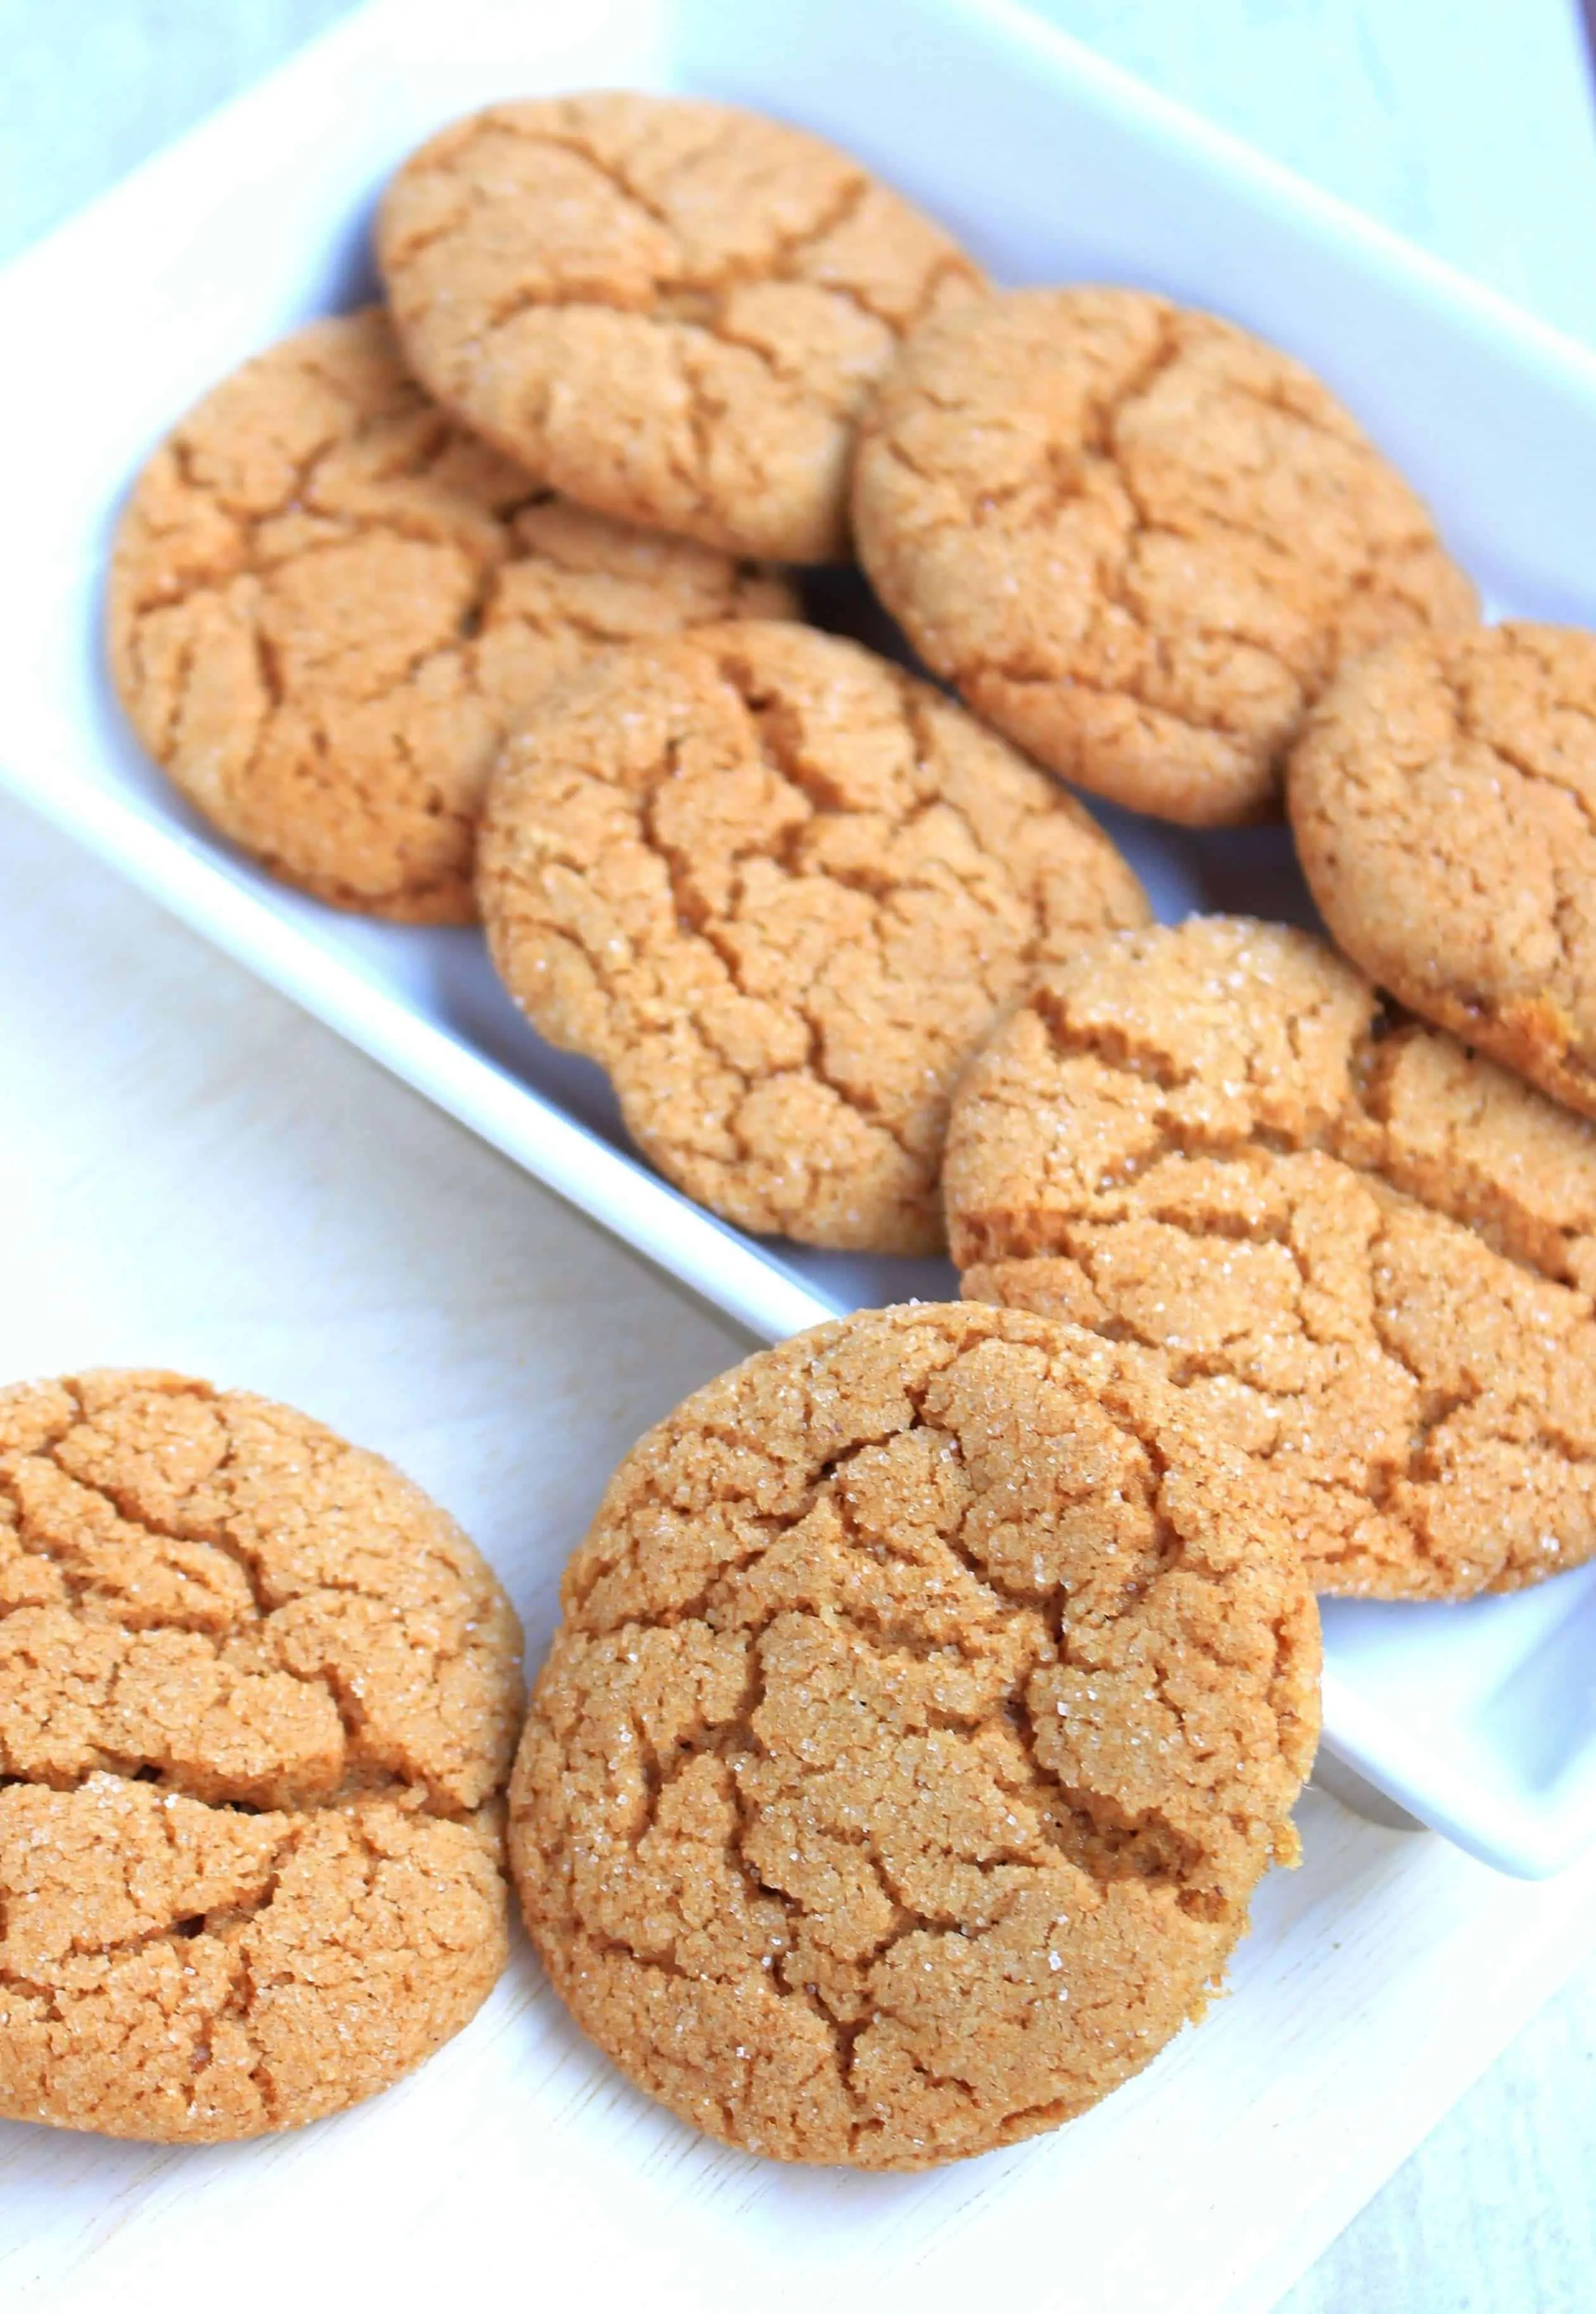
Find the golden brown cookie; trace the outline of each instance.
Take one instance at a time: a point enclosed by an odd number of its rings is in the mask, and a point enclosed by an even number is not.
[[[456,123],[415,153],[389,187],[380,215],[377,254],[410,362],[442,402],[548,483],[620,518],[677,531],[724,550],[804,563],[839,559],[847,550],[847,472],[858,412],[909,327],[978,287],[981,276],[948,234],[835,148],[787,124],[701,100],[602,93],[496,106]]]
[[[552,679],[603,647],[750,611],[777,616],[792,606],[786,586],[693,544],[643,534],[560,500],[448,420],[402,370],[385,315],[375,310],[313,325],[244,366],[186,418],[142,474],[119,530],[110,595],[110,645],[116,683],[140,739],[193,804],[277,875],[332,904],[409,923],[470,921],[474,823],[492,756],[510,720]]]
[[[1399,999],[1590,1116],[1596,1116],[1596,637],[1578,631],[1515,623],[1395,643],[1345,669],[1312,717],[1289,767],[1289,808],[1305,873],[1331,931],[1345,951]]]
[[[1596,1552],[1596,1131],[1446,1037],[1385,1013],[1372,988],[1323,945],[1299,932],[1239,919],[1209,918],[1106,940],[1038,981],[965,1074],[954,1102],[944,1173],[950,1241],[966,1294],[1054,1314],[1100,1330],[1171,1379],[1202,1434],[1246,1459],[1258,1499],[1292,1530],[1321,1591],[1393,1597],[1454,1597],[1524,1586]]]
[[[1341,657],[1395,633],[1471,615],[1475,591],[1441,548],[1425,508],[1318,380],[1286,355],[1216,318],[1129,289],[1011,290],[974,308],[938,314],[914,331],[862,429],[852,506],[860,551],[871,578],[923,658],[981,714],[1052,769],[1121,804],[1187,825],[1240,823],[1276,812],[1283,755]]]
[[[0,1391],[0,2115],[128,2137],[193,2142],[253,2136],[334,2112],[395,2080],[465,2025],[498,1978],[507,1952],[499,1803],[520,1719],[519,1626],[494,1577],[457,1526],[390,1465],[285,1407],[167,1374],[110,1372]]]
[[[943,1242],[937,1181],[948,1092],[958,1067],[1028,970],[1107,926],[1145,921],[1146,904],[1132,872],[1082,808],[954,705],[857,645],[793,624],[751,621],[615,656],[552,692],[506,747],[484,816],[479,896],[497,968],[540,1034],[598,1060],[613,1080],[627,1127],[650,1161],[687,1193],[741,1226],[833,1246],[923,1253]]]
[[[913,2170],[1012,2142],[1069,2120],[1133,2074],[1205,2003],[1266,1866],[1298,1854],[1290,1813],[1318,1735],[1318,1618],[1297,1553],[1254,1498],[1244,1462],[1207,1457],[1183,1430],[1173,1392],[1135,1373],[1114,1346],[1018,1312],[921,1304],[852,1316],[753,1357],[688,1400],[623,1462],[563,1580],[564,1619],[537,1684],[510,1791],[510,1859],[530,1933],[576,2020],[636,2082],[712,2135],[780,2159]]]

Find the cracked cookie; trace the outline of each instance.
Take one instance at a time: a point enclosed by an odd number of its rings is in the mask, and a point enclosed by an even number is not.
[[[778,616],[792,606],[785,584],[689,543],[645,534],[560,500],[447,419],[403,371],[385,315],[375,309],[314,324],[247,364],[202,402],[155,455],[137,486],[116,539],[109,609],[110,650],[117,685],[139,739],[191,802],[274,874],[333,905],[405,922],[470,922],[474,823],[493,755],[513,717],[553,678],[606,646],[748,612]]]
[[[1217,318],[1125,288],[1022,289],[930,319],[911,337],[863,425],[855,467],[852,513],[868,574],[927,664],[997,728],[1051,769],[1121,804],[1190,826],[1240,823],[1277,813],[1284,753],[1339,659],[1398,632],[1470,617],[1475,590],[1439,545],[1427,510],[1320,382],[1287,356]]]
[[[1596,637],[1579,631],[1515,623],[1395,643],[1347,668],[1315,712],[1288,769],[1288,805],[1305,874],[1334,936],[1349,955],[1404,1003],[1466,1039],[1587,1115],[1596,1116]]]
[[[966,1295],[1050,1313],[1101,1331],[1175,1384],[1191,1422],[1247,1462],[1257,1499],[1292,1531],[1319,1590],[1388,1597],[1451,1598],[1536,1583],[1596,1553],[1596,1131],[1449,1038],[1385,1010],[1372,987],[1320,943],[1298,932],[1239,919],[1206,918],[1105,941],[1040,978],[965,1073],[953,1105],[944,1171],[950,1241]]]
[[[408,359],[433,393],[498,448],[572,498],[623,519],[680,532],[727,551],[804,563],[838,560],[848,552],[847,474],[858,413],[905,332],[927,314],[976,293],[982,278],[948,234],[844,155],[799,128],[713,102],[600,92],[494,107],[458,122],[416,152],[390,185],[378,220],[378,257]]]
[[[948,1092],[958,1068],[1029,971],[1108,926],[1145,922],[1146,904],[1132,872],[1082,808],[951,702],[859,646],[795,624],[751,621],[615,655],[557,688],[506,746],[483,817],[479,891],[495,965],[540,1034],[599,1061],[613,1081],[628,1131],[676,1186],[739,1226],[836,1247],[925,1253],[943,1242],[937,1183]]]
[[[507,1951],[499,1802],[522,1713],[519,1626],[494,1577],[457,1526],[391,1466],[281,1405],[166,1374],[110,1371],[0,1391],[0,2115],[126,2137],[199,2143],[305,2124],[389,2085],[464,2026],[496,1981]]]
[[[779,2159],[907,2170],[989,2150],[1068,2121],[1133,2075],[1205,2003],[1269,1862],[1297,1858],[1289,1812],[1310,1764],[1318,1729],[1318,1617],[1292,1541],[1256,1501],[1244,1460],[1208,1455],[1183,1428],[1177,1397],[1107,1342],[1017,1311],[918,1304],[848,1318],[753,1357],[688,1400],[623,1462],[563,1580],[564,1618],[536,1686],[510,1789],[510,1863],[532,1938],[576,2021],[635,2082],[713,2136]]]

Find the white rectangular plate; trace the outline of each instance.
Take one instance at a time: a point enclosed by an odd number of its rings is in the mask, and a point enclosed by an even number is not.
[[[0,779],[211,937],[755,1333],[772,1339],[848,1307],[952,1290],[945,1265],[847,1259],[752,1241],[680,1198],[630,1155],[598,1073],[534,1039],[495,985],[475,933],[389,929],[338,916],[272,885],[209,837],[137,753],[105,689],[98,640],[102,570],[116,506],[143,456],[190,402],[239,360],[304,319],[370,293],[366,234],[373,196],[399,157],[438,122],[492,97],[601,83],[690,89],[787,114],[855,149],[959,230],[1000,278],[1137,281],[1221,310],[1284,344],[1323,372],[1424,491],[1495,609],[1596,624],[1596,360],[1142,89],[1002,0],[593,1],[580,10],[529,9],[522,0],[381,0],[19,261],[0,284],[0,340],[10,351],[0,481],[4,518]],[[1596,1834],[1596,1568],[1512,1599],[1444,1609],[1328,1604],[1325,1738],[1334,1753],[1423,1819],[1501,1869],[1530,1877],[1558,1869]],[[1311,920],[1282,832],[1204,840],[1115,819],[1164,917],[1215,905]]]

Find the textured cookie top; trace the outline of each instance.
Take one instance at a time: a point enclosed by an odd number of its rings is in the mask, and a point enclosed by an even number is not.
[[[627,520],[659,525],[733,552],[816,562],[845,553],[847,470],[859,410],[910,326],[979,286],[977,271],[946,234],[830,145],[782,123],[705,102],[609,93],[497,106],[458,123],[419,149],[392,182],[381,211],[377,251],[408,358],[432,391],[506,452],[571,497]]]
[[[1248,1462],[1257,1496],[1291,1528],[1321,1590],[1391,1596],[1456,1596],[1535,1582],[1596,1551],[1596,1132],[1447,1037],[1385,1016],[1371,987],[1316,941],[1280,927],[1210,917],[1108,940],[1041,979],[966,1072],[954,1104],[944,1172],[950,1239],[967,1294],[1049,1312],[1104,1331],[1176,1383],[1187,1421]]]
[[[1406,1004],[1485,1049],[1588,1114],[1596,1114],[1596,637],[1582,631],[1521,623],[1395,643],[1347,668],[1316,711],[1291,764],[1288,800],[1303,867],[1327,923],[1346,951]]]
[[[1280,351],[1212,317],[1128,289],[1018,290],[930,319],[911,338],[861,432],[852,498],[860,549],[869,575],[923,658],[979,711],[1053,769],[1119,802],[1189,825],[1246,821],[1276,809],[1283,755],[1340,658],[1395,632],[1471,614],[1474,590],[1438,545],[1427,511],[1318,380]]]
[[[384,2085],[466,2020],[503,1965],[504,1935],[496,1825],[483,1809],[507,1776],[520,1714],[519,1626],[494,1577],[454,1524],[390,1466],[285,1407],[168,1375],[111,1372],[0,1393],[0,2112],[127,2135],[192,2139],[239,2136],[306,2120]]]
[[[626,1458],[564,1580],[565,1618],[538,1683],[511,1790],[511,1863],[533,1938],[578,2022],[639,2084],[712,2134],[783,2159],[912,2169],[1027,2136],[1073,2115],[1135,2071],[1204,2001],[1270,1859],[1296,1853],[1288,1815],[1318,1737],[1318,1621],[1294,1551],[1226,1464],[1195,1453],[1160,1386],[1133,1373],[1114,1347],[1023,1314],[959,1304],[861,1313],[752,1358],[686,1401]]]
[[[598,648],[751,610],[778,616],[791,605],[786,587],[703,548],[645,534],[563,502],[446,419],[402,369],[386,317],[375,310],[314,324],[250,362],[207,397],[155,455],[139,480],[119,531],[110,593],[110,649],[118,686],[140,739],[196,805],[274,872],[335,904],[408,921],[469,920],[474,821],[491,757],[509,720],[540,689]]]
[[[542,1034],[598,1059],[614,1081],[629,1131],[671,1180],[741,1226],[833,1245],[908,1252],[942,1242],[937,1179],[948,1097],[957,1069],[1028,969],[1107,926],[1144,921],[1147,907],[1131,870],[1080,807],[952,704],[858,646],[795,625],[752,621],[616,656],[552,693],[507,746],[484,817],[480,896],[498,969]]]

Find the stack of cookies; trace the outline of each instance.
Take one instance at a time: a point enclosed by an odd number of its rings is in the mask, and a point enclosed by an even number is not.
[[[996,290],[940,226],[805,133],[708,102],[606,94],[498,106],[445,131],[388,190],[377,227],[387,308],[320,323],[258,358],[188,417],[140,479],[117,539],[110,647],[128,712],[190,801],[272,872],[331,904],[405,923],[470,923],[534,1028],[598,1061],[638,1147],[687,1195],[747,1230],[880,1254],[949,1249],[964,1302],[863,1313],[747,1361],[657,1429],[628,1457],[568,1578],[510,1787],[508,1859],[540,1956],[578,2021],[639,2082],[731,2142],[786,2159],[910,2168],[995,2146],[1070,2118],[1195,2017],[1270,1860],[1291,1860],[1291,1811],[1318,1735],[1318,1592],[1451,1600],[1548,1577],[1596,1552],[1596,639],[1480,623],[1424,505],[1315,377],[1207,314],[1107,287]],[[135,1965],[114,1905],[66,2089],[44,2085],[87,1964],[55,1950],[66,1891],[1,1884],[49,2000],[0,2077],[0,2107],[149,2133],[225,2134],[302,2118],[380,2084],[469,2011],[498,1953],[498,1685],[514,1638],[497,1604],[468,1677],[452,1656],[408,1688],[425,1740],[361,1706],[349,1618],[236,1524],[251,1455],[295,1418],[218,1400],[242,1444],[225,1497],[137,1382],[15,1400],[0,1507],[47,1491],[78,1540],[45,1549],[26,1611],[117,1632],[106,1690],[65,1764],[0,1718],[20,1857],[53,1810],[75,1841],[141,1859],[160,1813],[216,1805],[266,1809],[181,1895],[151,1897]],[[330,1842],[339,1856],[436,1845],[450,1937],[429,1914],[390,2031],[359,2025],[339,2089],[314,1997],[290,2021],[258,1993],[264,1880]],[[1288,812],[1336,950],[1301,932],[1235,916],[1159,927],[1130,867],[1064,782],[1188,828]],[[810,573],[858,554],[890,657],[802,616]],[[155,1648],[116,1601],[153,1549],[148,1580],[208,1584],[221,1603]],[[341,1930],[357,2015],[411,1931],[404,1887]],[[148,1998],[179,2021],[146,2077],[105,2084],[103,2041]],[[29,1644],[12,1715],[25,1731],[55,1659]],[[197,1963],[169,1983],[162,1939],[192,1935]]]
[[[1122,1351],[1039,1315],[957,1303],[861,1313],[752,1358],[681,1406],[625,1459],[564,1579],[565,1615],[525,1722],[508,1797],[508,1863],[536,1948],[578,2021],[634,2080],[689,2121],[745,2149],[788,2159],[909,2170],[990,2149],[1071,2118],[1139,2070],[1208,2000],[1268,1865],[1297,1856],[1290,1815],[1318,1736],[1319,1626],[1307,1568],[1239,1457],[1212,1451],[1173,1392]],[[0,2115],[175,2143],[243,2138],[331,2115],[395,2080],[469,2021],[507,1960],[504,1790],[523,1711],[516,1617],[467,1538],[395,1471],[285,1407],[163,1373],[98,1373],[0,1392]]]

